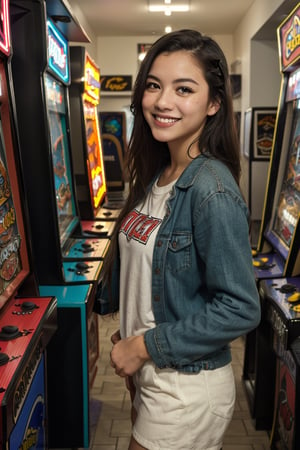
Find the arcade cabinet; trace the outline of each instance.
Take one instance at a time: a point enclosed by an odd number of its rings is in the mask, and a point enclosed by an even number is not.
[[[300,112],[300,74],[299,63],[300,47],[297,43],[297,38],[299,34],[300,12],[299,4],[278,29],[278,40],[282,78],[281,90],[280,94],[269,173],[272,185],[268,187],[266,197],[264,217],[268,216],[269,221],[264,234],[264,246],[270,248],[268,253],[259,253],[253,258],[255,273],[257,277],[262,309],[262,319],[258,328],[246,337],[244,368],[243,377],[253,418],[258,429],[270,429],[272,425],[274,405],[274,399],[276,364],[276,356],[272,343],[274,333],[273,327],[268,317],[268,306],[266,302],[265,286],[278,286],[278,279],[283,279],[278,288],[280,292],[287,295],[290,302],[294,302],[296,289],[293,284],[286,281],[289,277],[297,277],[300,273],[300,257],[299,253],[300,237],[299,213],[300,209],[299,182],[300,166],[299,162]]]
[[[100,100],[100,72],[99,68],[83,46],[71,46],[70,51],[71,82],[70,89],[70,114],[72,126],[71,131],[71,146],[79,209],[84,230],[87,223],[90,230],[99,230],[106,231],[107,236],[110,237],[113,231],[114,223],[105,221],[98,217],[98,213],[105,199],[107,187],[106,184],[106,173],[103,159],[102,140],[100,135],[100,131],[97,108]]]
[[[90,389],[97,369],[98,343],[98,319],[93,310],[104,255],[109,244],[109,239],[83,237],[78,212],[70,149],[70,130],[68,89],[70,82],[69,55],[69,41],[88,42],[88,38],[65,2],[60,0],[10,0],[13,50],[12,71],[16,102],[20,142],[20,152],[29,213],[33,253],[39,290],[42,295],[56,295],[58,310],[58,330],[49,347],[47,372],[49,397],[49,447],[88,447],[90,436]]]
[[[82,238],[81,226],[78,214],[70,151],[70,124],[68,106],[68,85],[70,81],[69,62],[69,43],[50,18],[45,19],[43,15],[47,13],[45,1],[17,0],[11,2],[12,21],[12,38],[16,45],[12,60],[12,69],[18,118],[21,149],[21,156],[33,239],[32,243],[35,260],[38,270],[38,279],[40,284],[74,283],[78,284],[93,281],[99,277],[101,265],[109,243],[108,239],[92,239]]]
[[[106,200],[101,211],[99,213],[111,219],[113,219],[119,209],[122,208],[126,200],[127,195],[128,183],[125,183],[126,173],[124,162],[126,158],[127,146],[127,120],[125,111],[99,111],[99,118],[101,129],[103,145],[104,161],[107,183],[107,191]]]
[[[300,415],[300,383],[300,308],[299,302],[293,302],[292,299],[300,296],[300,280],[298,276],[294,278],[284,278],[273,280],[264,280],[261,284],[261,293],[265,306],[265,311],[266,319],[269,323],[272,331],[269,347],[274,352],[276,359],[275,369],[272,375],[272,383],[274,379],[274,399],[273,418],[271,437],[271,449],[297,450],[300,445],[299,425]],[[286,293],[284,288],[287,284],[295,289],[293,292]]]
[[[13,90],[11,80],[11,58],[9,5],[8,0],[1,0],[0,39],[0,418],[0,449],[11,450],[33,447],[42,449],[48,447],[47,378],[46,371],[47,347],[57,328],[56,322],[57,318],[56,298],[52,296],[40,297],[33,273],[31,269],[30,240],[27,224],[26,208],[18,158],[18,140]]]

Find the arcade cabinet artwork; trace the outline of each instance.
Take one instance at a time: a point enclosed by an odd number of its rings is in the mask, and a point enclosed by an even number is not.
[[[272,423],[274,398],[276,363],[276,355],[272,346],[273,332],[272,323],[268,319],[265,289],[273,285],[277,287],[291,305],[298,302],[294,283],[281,282],[277,279],[286,280],[300,275],[300,257],[299,253],[300,239],[300,203],[299,199],[300,189],[299,179],[300,171],[299,159],[300,149],[299,145],[300,127],[300,73],[299,62],[300,48],[298,39],[300,26],[300,5],[289,16],[289,21],[283,23],[278,29],[278,40],[281,68],[283,74],[273,144],[262,224],[261,230],[264,226],[268,217],[268,223],[264,232],[264,238],[262,251],[253,256],[254,267],[261,299],[262,309],[262,319],[258,328],[247,335],[245,348],[244,371],[243,376],[250,404],[250,408],[257,428],[270,429]]]
[[[5,291],[19,273],[21,269],[19,257],[18,255],[20,246],[20,238],[17,227],[15,210],[14,208],[10,185],[6,168],[4,149],[2,145],[3,139],[1,129],[0,160],[0,215],[1,219],[0,224],[0,246],[1,250],[0,291],[0,295]],[[4,299],[0,299],[0,306],[4,303]]]
[[[41,295],[56,295],[58,309],[58,329],[49,346],[47,354],[48,395],[48,436],[50,448],[64,448],[89,447],[90,435],[90,388],[96,375],[99,347],[97,315],[93,310],[103,259],[110,239],[90,238],[82,237],[78,215],[70,153],[69,134],[70,127],[68,106],[69,64],[69,42],[89,42],[86,35],[70,11],[68,3],[60,0],[10,0],[11,12],[12,41],[15,45],[12,60],[12,68],[20,142],[20,152],[29,213],[33,252],[39,288]]]
[[[102,232],[104,236],[110,237],[115,223],[100,220],[97,215],[106,195],[106,176],[104,168],[101,139],[98,118],[97,108],[100,98],[100,72],[98,67],[89,55],[85,48],[80,46],[70,46],[70,53],[71,79],[70,92],[71,142],[71,148],[77,193],[78,203],[81,219],[81,224],[83,231],[88,232],[96,231],[97,233]]]
[[[300,386],[299,382],[300,368],[300,309],[299,305],[300,291],[300,277],[284,278],[272,280],[263,280],[261,283],[261,294],[265,307],[265,315],[267,320],[270,325],[272,332],[270,336],[269,345],[272,349],[276,358],[276,364],[273,374],[267,373],[267,376],[274,380],[273,394],[274,394],[273,422],[271,436],[271,449],[297,450],[300,446],[300,412],[299,408],[300,394]],[[285,286],[290,286],[290,292],[285,292]],[[292,299],[296,300],[294,303]]]
[[[26,213],[22,194],[17,156],[17,136],[14,109],[14,98],[10,77],[10,29],[8,0],[0,0],[0,166],[0,418],[0,449],[11,450],[33,447],[42,449],[47,448],[47,380],[45,371],[46,363],[46,348],[56,329],[57,308],[55,296],[40,297],[30,269],[29,238],[26,229]],[[22,296],[22,292],[26,292],[26,296]]]
[[[299,411],[299,399],[300,363],[300,342],[298,338],[292,345],[290,351],[283,352],[278,359],[275,394],[276,401],[275,406],[275,411],[273,427],[271,437],[271,450],[278,450],[282,449],[287,450],[297,450],[300,444]]]

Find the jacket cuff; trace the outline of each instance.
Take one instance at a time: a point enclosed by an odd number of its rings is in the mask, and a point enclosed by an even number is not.
[[[155,328],[147,330],[144,335],[144,341],[148,352],[151,357],[151,358],[156,366],[161,369],[169,367],[171,367],[166,360],[162,351],[161,348],[159,340],[159,326],[156,326]]]

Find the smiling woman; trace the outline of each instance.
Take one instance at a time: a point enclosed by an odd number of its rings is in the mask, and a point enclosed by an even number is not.
[[[239,188],[240,165],[238,140],[232,103],[232,93],[226,60],[219,46],[212,39],[192,30],[181,30],[161,37],[149,50],[141,65],[133,91],[132,111],[135,119],[128,151],[129,189],[128,199],[117,221],[108,254],[104,262],[103,278],[99,293],[102,305],[120,313],[120,329],[112,337],[111,364],[117,375],[126,378],[133,402],[133,426],[129,450],[156,450],[161,448],[176,450],[220,450],[224,434],[231,420],[235,402],[235,385],[232,371],[230,342],[257,326],[260,318],[260,309],[252,262],[248,231],[249,214]]]
[[[169,178],[163,173],[163,183],[167,184],[178,176],[190,162],[190,156],[196,157],[200,152],[197,142],[206,121],[207,116],[212,116],[218,111],[219,107],[218,99],[210,102],[209,95],[209,87],[195,57],[186,51],[178,51],[170,53],[162,53],[155,60],[147,77],[146,86],[142,102],[143,113],[154,138],[161,142],[167,142],[171,157],[172,164],[168,169]],[[189,155],[185,152],[189,148]]]

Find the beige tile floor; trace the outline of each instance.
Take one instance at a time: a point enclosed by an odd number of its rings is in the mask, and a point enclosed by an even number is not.
[[[92,431],[91,450],[127,450],[130,433],[130,400],[128,392],[125,387],[122,379],[115,375],[109,363],[109,353],[111,349],[110,335],[118,328],[118,318],[99,317],[99,329],[100,351],[97,374],[94,385],[91,392],[91,397],[101,401],[101,414],[97,424]],[[223,450],[265,450],[269,449],[269,441],[267,433],[263,431],[256,431],[253,425],[250,415],[247,401],[241,379],[243,362],[244,342],[242,338],[233,342],[232,346],[233,364],[236,382],[237,392],[237,400],[233,419],[226,434],[223,447]]]

